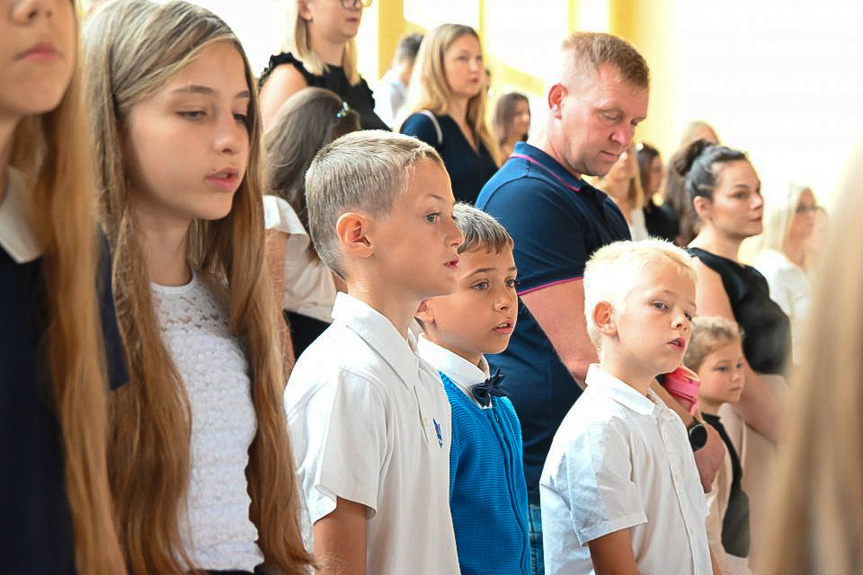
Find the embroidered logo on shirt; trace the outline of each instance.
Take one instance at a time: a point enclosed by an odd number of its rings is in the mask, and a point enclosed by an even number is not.
[[[441,427],[437,420],[433,418],[433,422],[436,434],[439,442],[439,446],[442,448],[444,444],[444,440],[443,440]]]

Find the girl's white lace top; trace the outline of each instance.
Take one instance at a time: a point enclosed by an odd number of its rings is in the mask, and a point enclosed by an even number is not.
[[[188,508],[189,547],[195,567],[208,570],[251,570],[263,560],[256,542],[257,530],[249,518],[250,499],[244,472],[248,462],[248,449],[256,431],[256,417],[251,398],[247,361],[238,341],[228,333],[227,304],[216,297],[194,272],[191,282],[183,286],[173,287],[151,284],[162,335],[187,389],[191,407],[191,479]]]

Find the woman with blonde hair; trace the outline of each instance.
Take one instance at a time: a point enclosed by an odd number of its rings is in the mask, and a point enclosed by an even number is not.
[[[499,97],[496,103],[492,125],[494,134],[500,149],[500,155],[502,162],[513,152],[516,142],[527,141],[530,128],[531,116],[528,97],[523,94],[516,92],[510,92]]]
[[[363,129],[390,130],[374,111],[375,104],[372,90],[358,72],[356,38],[364,8],[370,7],[372,0],[290,0],[290,40],[283,52],[270,58],[269,65],[262,73],[259,81],[261,108],[264,126],[268,130],[280,108],[291,95],[306,87],[324,88],[333,91],[348,103],[360,116]]]
[[[129,365],[130,383],[113,394],[111,409],[110,479],[123,550],[131,573],[172,573],[210,571],[251,572],[262,567],[303,574],[310,561],[301,541],[297,489],[283,405],[284,381],[272,289],[265,267],[261,126],[253,75],[239,41],[223,21],[205,9],[177,0],[160,5],[148,0],[125,0],[104,5],[84,26],[88,94],[102,213],[114,257],[114,277],[119,321]]]
[[[764,232],[760,239],[760,252],[754,262],[754,267],[762,273],[768,282],[771,297],[789,317],[791,324],[793,362],[799,362],[803,326],[811,301],[811,267],[808,258],[808,243],[815,229],[816,218],[819,207],[811,188],[790,183],[784,194],[777,198],[768,213]]]
[[[688,147],[696,141],[703,140],[712,144],[719,144],[720,140],[715,130],[707,122],[696,120],[687,124],[682,133],[680,147],[672,156],[669,162],[665,182],[665,194],[666,202],[676,214],[679,222],[679,236],[675,241],[678,245],[685,246],[699,233],[700,223],[697,215],[693,209],[690,196],[686,188],[684,179],[678,172],[675,167],[682,159]]]
[[[434,29],[426,35],[420,47],[406,103],[403,109],[399,129],[401,133],[413,136],[431,145],[440,153],[451,179],[453,192],[457,201],[474,203],[481,189],[499,167],[499,149],[485,121],[486,91],[483,87],[483,57],[479,37],[471,27],[457,24],[444,24]]]
[[[648,233],[642,208],[644,201],[644,194],[641,183],[634,140],[622,153],[606,175],[598,178],[597,183],[599,188],[606,192],[618,207],[626,220],[633,240],[637,241],[647,239]]]
[[[788,415],[789,425],[771,487],[773,497],[765,544],[768,550],[763,561],[756,565],[758,573],[765,575],[794,575],[828,573],[832,575],[849,575],[863,572],[863,445],[863,427],[860,416],[863,405],[863,363],[860,352],[863,347],[863,299],[859,296],[863,281],[863,263],[858,249],[863,241],[863,196],[859,193],[863,180],[863,146],[859,146],[840,185],[837,219],[830,232],[827,247],[831,255],[819,267],[801,361],[792,378]]]
[[[4,2],[0,17],[3,65],[0,69],[0,289],[0,375],[0,550],[0,571],[7,573],[87,573],[108,575],[126,572],[112,514],[106,458],[107,388],[120,386],[127,379],[111,293],[109,260],[100,261],[91,168],[80,79],[79,42],[75,1],[69,0]]]

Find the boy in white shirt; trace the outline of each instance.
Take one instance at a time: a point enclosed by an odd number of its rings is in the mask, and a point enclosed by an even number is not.
[[[618,242],[599,249],[587,264],[584,277],[585,311],[589,336],[599,352],[600,363],[589,367],[586,390],[570,410],[556,434],[540,479],[540,488],[546,574],[580,574],[601,573],[710,574],[713,566],[705,528],[707,507],[684,424],[649,387],[657,375],[673,371],[681,362],[690,337],[690,325],[695,312],[695,273],[685,252],[664,241],[648,240],[640,242]]]
[[[452,219],[454,200],[444,164],[432,148],[412,138],[393,133],[368,131],[349,134],[322,148],[305,176],[310,230],[314,245],[323,262],[346,281],[349,294],[339,293],[333,309],[333,323],[299,358],[284,394],[297,469],[301,481],[305,530],[320,573],[419,574],[450,574],[459,572],[453,529],[448,507],[451,422],[449,403],[436,372],[415,355],[415,343],[408,329],[419,303],[426,298],[452,293],[456,286],[457,249],[464,239]]]

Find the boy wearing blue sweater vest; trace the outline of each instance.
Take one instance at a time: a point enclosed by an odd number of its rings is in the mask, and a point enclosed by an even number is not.
[[[502,376],[498,373],[491,377],[484,353],[501,353],[506,348],[517,317],[516,270],[513,255],[513,241],[502,226],[492,217],[466,204],[456,204],[454,212],[455,222],[466,239],[459,249],[458,284],[455,294],[427,299],[421,303],[416,316],[424,329],[418,343],[419,356],[439,371],[452,409],[452,442],[450,454],[450,504],[461,572],[465,575],[494,573],[499,575],[532,573],[528,535],[527,492],[523,469],[521,428],[513,407],[500,388]]]

